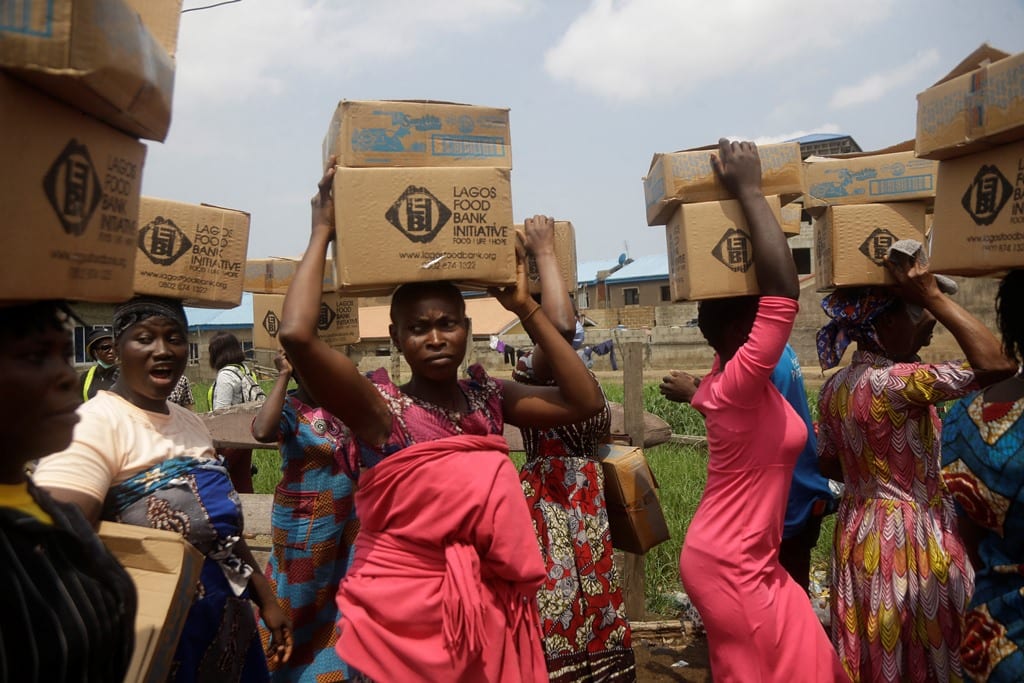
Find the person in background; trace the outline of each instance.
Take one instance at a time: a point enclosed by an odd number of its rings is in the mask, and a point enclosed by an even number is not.
[[[610,414],[606,405],[599,413],[581,422],[545,429],[521,428],[527,459],[519,473],[548,575],[537,596],[549,680],[559,683],[603,681],[634,681],[636,677],[630,627],[624,615],[623,600],[619,579],[613,563],[613,550],[604,495],[604,476],[596,456],[600,444],[609,440]],[[540,277],[542,309],[567,341],[582,333],[554,253],[554,220],[543,215],[524,220],[526,248],[535,258]],[[515,381],[532,386],[553,386],[555,381],[547,356],[539,345],[519,360],[512,377]]]
[[[168,401],[175,403],[189,410],[194,410],[195,402],[190,383],[186,375],[182,374],[176,386],[168,398]]]
[[[771,382],[802,419],[808,431],[808,436],[794,468],[787,501],[784,528],[779,550],[779,562],[796,583],[809,593],[811,554],[818,541],[823,518],[835,510],[836,502],[828,481],[819,471],[816,439],[800,364],[793,348],[787,342],[780,359],[771,375]],[[687,373],[673,370],[663,380],[659,388],[664,397],[675,402],[690,402],[700,383],[699,379]]]
[[[220,332],[212,337],[209,346],[209,364],[218,373],[210,391],[210,409],[215,410],[250,402],[262,403],[265,399],[264,392],[244,363],[245,359],[243,348],[237,337],[229,332]],[[252,449],[228,448],[220,448],[216,451],[224,458],[235,490],[240,493],[254,493],[253,478]]]
[[[65,448],[70,445],[82,396],[73,364],[68,309],[60,302],[47,301],[0,308],[0,409],[6,417],[1,428],[5,454],[0,460],[0,644],[0,682],[45,683],[56,681],[122,681],[133,653],[136,592],[131,578],[105,547],[77,506],[57,501],[30,481],[24,471],[28,462]]]
[[[335,234],[332,188],[336,159],[331,159],[313,201],[311,238],[286,296],[279,338],[309,393],[353,432],[347,455],[348,474],[359,482],[355,502],[360,521],[353,564],[339,590],[340,632],[337,649],[357,681],[545,681],[546,676],[535,595],[545,573],[524,496],[503,436],[503,422],[539,428],[584,421],[605,405],[599,386],[527,291],[524,259],[517,257],[515,285],[490,291],[506,309],[516,313],[527,332],[547,353],[558,386],[534,387],[490,379],[480,365],[470,367],[468,380],[458,376],[470,340],[464,300],[455,283],[435,281],[401,285],[392,296],[390,336],[410,367],[411,379],[399,387],[382,367],[365,377],[348,357],[330,348],[316,333],[326,252]]]
[[[72,442],[65,450],[41,459],[34,475],[35,482],[57,500],[77,505],[91,524],[101,519],[178,532],[205,556],[196,599],[192,602],[174,657],[171,680],[178,682],[207,681],[267,681],[267,662],[257,630],[253,602],[273,634],[270,658],[286,661],[291,649],[290,624],[244,540],[242,508],[223,465],[214,452],[211,436],[199,416],[167,400],[187,362],[187,321],[180,301],[155,297],[137,297],[115,308],[113,323],[122,370],[114,387],[81,406]]]
[[[280,603],[290,614],[293,626],[293,651],[288,662],[271,665],[271,679],[278,683],[336,680],[339,674],[348,676],[348,668],[335,650],[339,613],[335,598],[336,590],[352,561],[352,548],[359,526],[353,502],[354,486],[343,470],[343,453],[351,438],[349,430],[336,418],[322,409],[305,389],[282,350],[274,359],[279,377],[252,424],[253,437],[262,443],[278,442],[281,458],[282,479],[275,490],[271,517],[273,550],[265,573]],[[298,389],[287,392],[289,381],[294,378]],[[265,642],[271,633],[262,629]]]
[[[958,534],[953,502],[940,476],[940,425],[935,406],[1012,375],[1017,366],[1002,354],[1000,344],[987,327],[945,295],[921,258],[910,259],[894,252],[885,262],[897,286],[840,289],[825,297],[821,305],[832,320],[818,332],[818,355],[823,370],[837,366],[851,340],[859,344],[848,365],[828,378],[820,391],[818,445],[822,471],[846,484],[837,514],[831,586],[831,634],[844,666],[854,681],[921,682],[963,680],[959,650],[963,635],[963,621],[975,578]],[[917,353],[929,343],[936,323],[941,322],[955,339],[968,359],[924,364]]]
[[[960,654],[964,670],[972,680],[1005,683],[1024,681],[1024,418],[1024,376],[1019,369],[1016,375],[956,401],[943,421],[942,436],[943,479],[955,502],[958,515],[958,529],[976,573],[975,588],[967,614]],[[1005,356],[1024,363],[1024,270],[1015,270],[1003,277],[996,300],[997,318]]]
[[[99,390],[109,390],[117,379],[118,369],[118,361],[113,336],[109,327],[93,328],[86,339],[85,348],[86,355],[96,363],[79,376],[79,382],[80,392],[84,401],[94,397]]]
[[[708,450],[708,474],[706,488],[684,539],[679,568],[684,588],[701,615],[707,634],[712,676],[719,681],[799,682],[846,681],[847,677],[805,593],[778,562],[787,498],[795,464],[809,437],[804,422],[769,380],[784,350],[798,310],[799,285],[795,264],[784,236],[761,191],[761,163],[754,143],[721,141],[711,161],[717,175],[741,207],[749,228],[759,296],[735,297],[699,302],[699,328],[715,352],[714,366],[694,393],[692,404],[706,418]]]

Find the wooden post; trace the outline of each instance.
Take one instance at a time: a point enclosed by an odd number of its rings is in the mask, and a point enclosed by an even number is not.
[[[632,445],[642,447],[644,442],[643,367],[643,343],[630,341],[621,344],[624,388],[623,408],[624,412],[624,427]],[[644,556],[625,552],[624,557],[623,586],[624,606],[627,619],[631,621],[642,621],[646,618],[645,595],[645,563]]]

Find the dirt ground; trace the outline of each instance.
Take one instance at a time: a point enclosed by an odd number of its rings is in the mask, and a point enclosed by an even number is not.
[[[636,659],[637,679],[638,683],[666,683],[675,682],[704,683],[712,681],[710,673],[706,639],[702,636],[693,638],[689,645],[677,646],[648,641],[634,643],[634,651]]]

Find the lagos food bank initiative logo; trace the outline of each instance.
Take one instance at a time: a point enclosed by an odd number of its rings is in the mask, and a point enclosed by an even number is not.
[[[328,330],[334,322],[337,317],[337,315],[334,310],[325,303],[321,302],[317,324],[317,328],[322,331]]]
[[[747,272],[753,263],[750,237],[742,231],[731,227],[722,237],[713,249],[712,254],[729,269],[735,272]]]
[[[885,228],[876,228],[859,247],[859,250],[870,260],[877,265],[882,265],[888,253],[889,248],[897,241],[897,237]]]
[[[172,219],[157,216],[139,231],[138,245],[142,252],[156,265],[168,266],[172,264],[191,249],[192,243],[186,234],[176,225]]]
[[[43,181],[44,192],[65,232],[79,237],[85,231],[102,198],[102,186],[86,146],[78,143],[77,139],[71,139],[48,170]]]
[[[263,328],[267,331],[271,338],[276,338],[279,331],[281,320],[274,311],[268,310],[262,322]]]
[[[961,201],[964,208],[978,226],[991,225],[995,220],[1012,195],[1013,189],[1012,185],[995,165],[982,165],[971,184],[967,189]]]
[[[409,186],[385,213],[385,219],[413,242],[423,243],[432,241],[439,231],[451,218],[452,212],[425,187]]]

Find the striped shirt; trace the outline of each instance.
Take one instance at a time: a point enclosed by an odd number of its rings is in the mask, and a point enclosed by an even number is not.
[[[79,681],[122,681],[134,647],[135,590],[130,577],[107,550],[76,506],[55,502],[49,495],[29,483],[29,493],[54,522],[51,526],[22,511],[9,507],[0,507],[0,680],[21,683]]]

